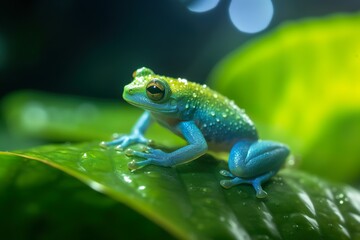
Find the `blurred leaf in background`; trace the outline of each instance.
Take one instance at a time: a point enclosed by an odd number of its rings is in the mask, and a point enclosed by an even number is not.
[[[309,19],[294,23],[289,23],[266,35],[242,47],[225,58],[215,69],[210,77],[211,85],[222,93],[235,100],[240,106],[244,108],[257,125],[262,138],[279,140],[288,143],[296,157],[300,159],[300,168],[315,174],[329,179],[343,181],[353,181],[359,178],[360,172],[360,29],[360,14],[350,15],[339,14],[318,20],[314,19]]]
[[[142,110],[125,104],[121,104],[120,100],[116,101],[94,99],[92,98],[59,95],[42,92],[28,91],[21,91],[8,95],[3,101],[2,106],[5,122],[11,133],[21,137],[40,139],[52,142],[59,142],[70,141],[75,142],[93,140],[109,140],[114,133],[129,133],[133,125],[141,114]],[[159,144],[170,143],[183,143],[183,140],[156,124],[149,132],[149,137],[155,137],[158,133],[165,134],[165,138],[155,139]]]

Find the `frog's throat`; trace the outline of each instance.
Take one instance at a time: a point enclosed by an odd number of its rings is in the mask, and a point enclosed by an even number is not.
[[[174,107],[169,107],[165,108],[157,107],[149,105],[145,105],[129,101],[126,101],[130,104],[136,107],[156,113],[174,113],[178,112],[178,108],[176,106]]]

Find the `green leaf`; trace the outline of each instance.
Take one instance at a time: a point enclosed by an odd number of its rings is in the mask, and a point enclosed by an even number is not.
[[[222,93],[235,100],[239,106],[243,107],[255,122],[263,138],[275,139],[287,143],[291,146],[293,153],[301,159],[300,167],[305,170],[330,179],[348,181],[355,180],[360,174],[360,150],[359,146],[360,116],[360,14],[352,15],[337,15],[320,19],[311,19],[285,24],[273,31],[239,48],[219,63],[210,76],[210,80],[213,86]]]
[[[170,235],[162,229],[124,205],[104,195],[94,191],[76,179],[56,169],[36,161],[29,161],[20,157],[0,158],[0,230],[2,239],[74,239],[114,239],[114,235],[126,239],[169,239]],[[126,231],[126,229],[132,229],[137,225],[142,231]]]
[[[59,169],[79,179],[95,190],[106,194],[119,201],[124,203],[157,223],[175,236],[182,239],[307,239],[347,239],[360,237],[360,193],[352,188],[329,183],[301,172],[289,169],[285,169],[264,186],[269,195],[266,199],[257,199],[251,186],[244,185],[225,190],[218,184],[223,177],[219,175],[219,170],[227,168],[226,162],[215,159],[208,154],[193,162],[173,168],[164,168],[156,166],[150,166],[132,173],[127,168],[127,164],[131,159],[127,158],[123,152],[101,148],[95,143],[51,145],[13,153],[2,151],[0,161],[19,158],[39,161]]]
[[[110,139],[114,132],[124,133],[128,133],[143,111],[128,104],[121,104],[120,101],[113,101],[71,96],[51,94],[42,92],[28,91],[21,91],[8,95],[2,103],[5,120],[9,129],[17,135],[43,139],[54,141],[76,141],[103,140]],[[156,124],[148,132],[149,137],[157,136],[160,132],[165,137],[157,140],[158,143],[175,144],[183,143],[184,141],[172,133]]]

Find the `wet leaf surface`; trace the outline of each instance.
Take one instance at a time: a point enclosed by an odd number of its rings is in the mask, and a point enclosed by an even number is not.
[[[227,169],[226,162],[213,158],[208,154],[190,163],[173,168],[166,168],[155,166],[150,166],[131,173],[127,168],[127,163],[132,160],[125,156],[123,152],[100,148],[97,141],[93,143],[50,145],[14,153],[6,152],[1,152],[1,159],[13,158],[19,160],[19,158],[39,161],[61,170],[80,180],[95,190],[103,193],[127,205],[157,223],[176,237],[189,239],[193,238],[204,239],[302,239],[306,238],[313,239],[344,239],[360,237],[360,193],[349,187],[331,184],[322,180],[298,171],[290,169],[284,169],[275,177],[265,185],[264,189],[268,192],[269,196],[264,199],[257,199],[251,186],[246,185],[234,187],[228,190],[222,189],[218,182],[224,178],[218,173],[222,169]]]

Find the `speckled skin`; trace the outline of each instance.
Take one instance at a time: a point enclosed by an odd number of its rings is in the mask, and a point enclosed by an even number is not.
[[[131,144],[140,143],[146,144],[150,142],[143,135],[149,126],[154,120],[186,140],[189,144],[171,153],[166,153],[159,149],[148,148],[145,152],[126,151],[127,155],[140,157],[146,160],[136,162],[132,161],[128,167],[133,170],[151,164],[163,166],[172,166],[193,160],[202,155],[209,149],[217,151],[230,151],[228,164],[230,171],[224,170],[219,172],[224,176],[232,178],[231,180],[223,180],[219,183],[225,188],[244,183],[252,184],[259,198],[265,197],[266,193],[260,185],[276,174],[290,152],[285,145],[276,142],[259,140],[255,126],[243,110],[238,107],[234,102],[214,91],[205,85],[201,85],[179,78],[178,79],[157,75],[147,68],[141,68],[133,73],[134,79],[129,85],[125,86],[123,96],[126,101],[146,110],[134,127],[131,134],[102,144],[106,146],[116,145],[120,149],[124,149]],[[164,88],[161,93],[162,99],[158,100],[151,99],[151,96],[147,95],[147,89],[149,82],[156,81],[161,83],[160,87]]]

